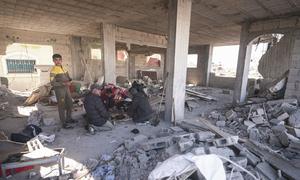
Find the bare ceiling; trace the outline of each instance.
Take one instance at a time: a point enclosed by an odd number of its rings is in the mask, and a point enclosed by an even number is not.
[[[113,23],[119,26],[146,32],[165,35],[167,32],[167,0],[0,0],[0,27],[5,27],[17,29],[64,34],[91,36],[99,36],[99,22],[105,22]],[[234,43],[238,42],[240,29],[239,23],[248,20],[254,21],[256,20],[284,16],[300,13],[300,0],[194,0],[192,7],[191,32],[190,37],[190,44],[227,43]]]

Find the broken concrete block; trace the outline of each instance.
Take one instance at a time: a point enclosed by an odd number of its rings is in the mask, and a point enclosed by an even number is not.
[[[193,133],[185,133],[187,134],[175,135],[173,138],[173,140],[177,142],[178,142],[182,139],[189,139],[193,141],[194,143],[195,141],[195,134]]]
[[[227,147],[223,147],[219,148],[213,146],[211,147],[210,148],[209,146],[208,151],[210,154],[214,154],[222,156],[228,158],[235,156],[235,153],[231,149]]]
[[[239,156],[235,157],[231,157],[232,162],[233,161],[242,167],[246,169],[247,165],[248,162],[247,157],[243,156]],[[237,167],[233,165],[229,165],[229,167],[233,168],[233,167],[238,171],[243,171],[242,169]]]
[[[226,126],[226,122],[224,121],[217,121],[216,124],[216,126],[221,127],[225,127]]]
[[[287,132],[287,130],[283,125],[280,125],[272,127],[272,130],[275,135],[276,136],[277,136],[280,141],[280,143],[284,146],[288,146],[289,144],[289,140]]]
[[[246,127],[247,131],[256,126],[256,124],[251,121],[247,120],[246,121],[245,119],[244,124]]]
[[[280,141],[277,136],[275,136],[272,132],[269,136],[269,141],[268,141],[271,146],[280,147],[282,147],[281,143],[280,142]]]
[[[202,131],[195,133],[195,138],[199,141],[205,141],[209,139],[213,139],[215,138],[215,134],[209,131]]]
[[[285,112],[286,113],[284,113],[277,117],[277,119],[282,121],[288,119],[289,118],[289,114]]]
[[[270,180],[273,180],[278,178],[275,169],[274,169],[266,162],[262,162],[258,164],[257,163],[256,170],[261,174],[266,178]]]
[[[220,147],[224,147],[233,145],[238,143],[239,137],[237,136],[232,136],[225,138],[216,139],[212,142],[216,145],[214,146]]]
[[[251,117],[251,120],[257,125],[263,124],[267,121],[261,116],[254,116],[256,117]]]
[[[288,113],[289,114],[291,114],[297,110],[297,105],[284,102],[285,103],[282,103],[281,107],[283,110],[284,111]]]
[[[257,110],[256,108],[257,115],[261,116],[265,114],[265,113],[263,108],[258,108]]]
[[[49,118],[43,118],[43,124],[46,126],[51,126],[56,124],[56,122],[55,118],[51,117],[47,117]]]
[[[197,148],[193,148],[191,152],[196,155],[202,155],[206,154],[205,147],[195,147]]]
[[[296,128],[300,128],[300,110],[297,110],[297,111],[290,115],[290,116],[288,120],[289,125]]]
[[[231,110],[229,112],[228,110],[225,114],[225,115],[228,121],[229,119],[230,121],[235,119],[236,117],[237,119],[237,113],[235,111]]]
[[[173,144],[171,145],[165,149],[165,151],[168,157],[170,157],[174,155],[175,154],[179,154],[179,152],[180,154],[179,149],[177,144]]]
[[[260,142],[260,133],[258,129],[257,128],[253,128],[249,130],[249,139],[257,142]]]
[[[160,138],[152,139],[145,142],[140,145],[143,150],[147,151],[151,150],[164,148],[168,147],[171,143],[172,142],[172,138],[170,137],[162,137]]]
[[[213,110],[210,114],[210,116],[213,120],[214,119],[218,120],[220,115],[218,112],[214,111]]]
[[[239,172],[234,172],[232,173],[226,173],[226,179],[235,180],[244,180],[243,175]]]
[[[250,165],[255,166],[260,162],[261,162],[261,159],[251,152],[246,149],[244,149],[240,152],[240,156],[246,156],[248,161]]]
[[[226,121],[226,117],[222,115],[219,116],[219,121]]]
[[[184,152],[189,149],[193,147],[194,142],[192,140],[183,138],[184,139],[180,139],[178,143],[179,148],[180,152]]]
[[[300,138],[300,129],[299,128],[295,128],[293,129],[294,131],[294,135],[299,138]]]
[[[284,125],[284,121],[276,119],[275,117],[274,119],[272,119],[268,122],[272,125]]]
[[[144,135],[140,134],[128,140],[125,140],[124,143],[125,148],[129,150],[130,151],[132,151],[136,146],[137,148],[138,143],[140,143],[144,142],[148,140],[148,137]]]

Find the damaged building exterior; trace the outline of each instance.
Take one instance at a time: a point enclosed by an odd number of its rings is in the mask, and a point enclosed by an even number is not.
[[[297,179],[300,174],[300,121],[298,100],[300,100],[300,1],[294,0],[226,0],[222,1],[196,0],[116,0],[110,1],[98,0],[43,0],[0,0],[0,129],[1,175],[5,178],[10,176],[20,179],[27,177],[36,178],[63,177],[68,179],[194,179]],[[72,130],[62,129],[56,105],[60,103],[50,82],[50,73],[54,64],[52,54],[60,54],[62,58],[62,66],[72,79],[68,88],[73,100],[73,110],[72,117],[76,122]],[[112,131],[98,132],[93,136],[86,132],[85,125],[89,123],[84,105],[86,95],[94,91],[91,87],[96,84],[100,91],[101,99],[111,117],[107,119],[115,126]],[[226,67],[219,67],[213,60],[214,47],[238,45],[238,51],[235,76],[220,76],[211,70],[214,68],[226,72]],[[150,104],[153,111],[150,120],[139,124],[127,113],[135,99],[131,90],[136,82],[140,86],[146,102]],[[265,48],[263,54],[258,60],[255,72],[260,77],[250,77],[251,65],[255,51],[262,43]],[[121,99],[122,106],[109,107],[102,94],[106,93],[116,95],[112,100]],[[25,150],[21,158],[13,161],[10,157]],[[231,59],[224,58],[225,63],[232,64]],[[15,136],[27,138],[16,140]],[[28,133],[29,129],[34,129],[34,133]]]

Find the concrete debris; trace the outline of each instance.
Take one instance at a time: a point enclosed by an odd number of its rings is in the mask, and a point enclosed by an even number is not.
[[[256,168],[260,173],[261,174],[267,179],[269,180],[273,180],[278,178],[276,171],[266,162],[262,162],[258,164],[257,164]]]
[[[288,146],[289,144],[289,140],[286,128],[282,125],[280,125],[272,127],[272,130],[275,135],[276,136],[277,136],[280,142],[283,146]]]
[[[31,112],[29,117],[28,118],[27,123],[28,125],[33,124],[31,125],[41,126],[42,118],[43,120],[43,115],[44,113],[42,111],[38,110],[39,111],[35,111]]]
[[[217,121],[216,124],[216,126],[221,127],[225,127],[226,123],[226,121]]]
[[[238,143],[239,137],[237,136],[231,136],[227,138],[216,139],[212,142],[217,146],[215,147],[222,147],[231,146]]]
[[[47,117],[49,118],[43,118],[43,125],[47,126],[51,126],[56,124],[56,122],[55,118],[51,117]]]
[[[284,113],[277,117],[277,119],[281,121],[285,120],[289,118],[289,114],[285,112],[286,113]]]
[[[248,131],[256,126],[256,124],[251,121],[247,120],[245,122],[244,120],[244,124],[246,127],[247,131]]]
[[[243,175],[239,172],[235,172],[231,173],[227,173],[226,175],[226,179],[235,180],[244,180]]]
[[[209,131],[201,131],[197,133],[195,133],[195,136],[198,141],[207,141],[207,140],[215,138],[215,134]]]
[[[210,146],[208,150],[209,154],[214,154],[219,155],[225,157],[229,159],[231,157],[235,156],[235,153],[230,148],[224,147],[219,148],[212,146],[211,148]]]
[[[230,121],[235,119],[236,117],[237,119],[237,113],[235,111],[231,110],[229,112],[228,110],[225,114],[225,115],[228,121],[229,120]]]
[[[297,111],[293,113],[289,116],[288,123],[289,125],[296,128],[300,128],[300,110],[297,110]]]
[[[179,140],[178,144],[180,152],[184,152],[193,147],[194,142],[192,140],[184,138],[183,138]]]

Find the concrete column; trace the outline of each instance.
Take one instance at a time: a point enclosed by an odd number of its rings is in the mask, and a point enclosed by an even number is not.
[[[208,60],[207,64],[206,77],[205,84],[207,88],[209,86],[209,82],[211,69],[212,59],[213,49],[213,45],[210,45],[209,48]]]
[[[239,53],[238,57],[238,61],[236,73],[236,77],[234,89],[233,98],[233,103],[236,104],[242,103],[246,100],[247,92],[248,75],[249,71],[250,62],[251,54],[252,44],[248,42],[248,35],[249,25],[250,24],[246,23],[242,25],[242,27],[240,37]]]
[[[107,83],[111,83],[116,84],[116,47],[115,43],[116,43],[115,39],[116,29],[115,25],[103,23],[102,26],[103,44],[102,49],[103,49],[104,67],[104,74],[105,82]]]
[[[187,62],[189,39],[190,22],[191,14],[191,10],[192,0],[169,0],[169,13],[168,36],[167,58],[166,62],[168,77],[166,83],[166,92],[165,115],[165,120],[170,121],[174,120],[176,121],[184,119],[185,90],[186,80],[187,66]]]
[[[135,78],[136,74],[135,65],[135,54],[129,52],[128,59],[128,65],[129,63],[128,67],[128,71],[129,79],[131,79]]]

